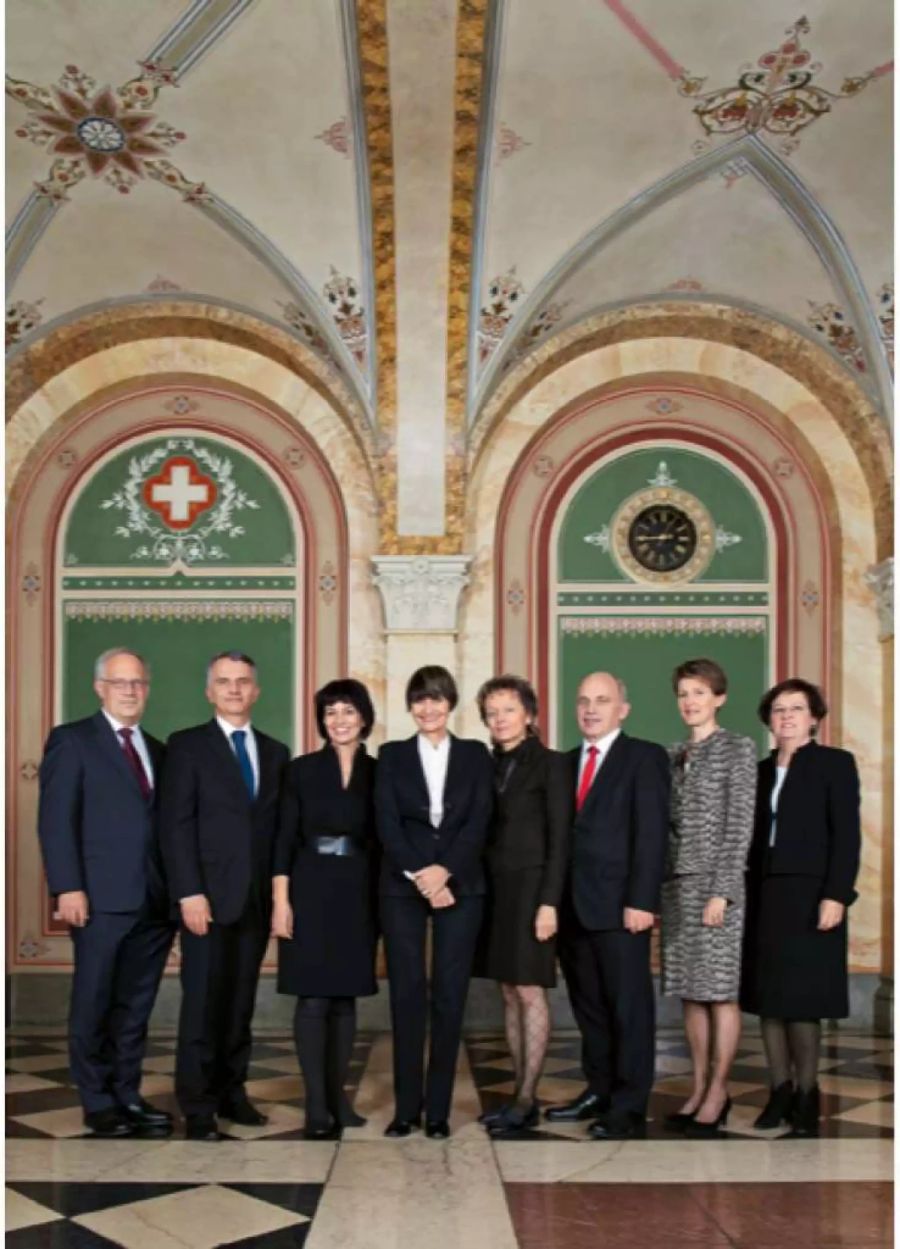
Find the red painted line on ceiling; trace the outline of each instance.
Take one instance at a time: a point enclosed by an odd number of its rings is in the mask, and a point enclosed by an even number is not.
[[[602,0],[606,6],[634,36],[671,78],[678,79],[686,73],[684,67],[677,63],[630,10],[622,0]]]
[[[894,66],[894,61],[892,60],[887,62],[871,71],[871,77],[875,78],[880,77],[893,72]]]

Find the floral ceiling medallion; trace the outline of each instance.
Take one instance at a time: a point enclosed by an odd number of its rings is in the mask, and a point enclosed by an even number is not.
[[[499,345],[525,296],[525,288],[516,275],[516,266],[512,265],[506,274],[495,277],[489,284],[487,301],[480,309],[478,325],[478,365],[484,365]]]
[[[881,70],[873,70],[859,76],[845,78],[838,91],[829,91],[813,81],[823,68],[801,44],[801,36],[810,33],[810,22],[803,16],[786,30],[786,37],[778,48],[765,52],[754,65],[741,66],[736,84],[703,92],[706,78],[683,74],[679,80],[679,94],[697,100],[693,110],[707,137],[696,141],[693,149],[700,153],[709,147],[708,136],[746,134],[764,132],[778,139],[781,153],[788,156],[799,145],[799,133],[830,111],[834,102],[857,95]]]

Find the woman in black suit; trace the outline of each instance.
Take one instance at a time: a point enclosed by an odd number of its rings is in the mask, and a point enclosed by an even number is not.
[[[279,938],[278,992],[296,996],[294,1030],[299,1062],[305,1079],[306,1139],[335,1139],[343,1126],[361,1126],[365,1121],[353,1112],[344,1090],[356,1029],[356,998],[377,992],[374,970],[376,930],[373,890],[373,860],[377,852],[374,813],[374,764],[363,744],[374,723],[374,709],[365,686],[353,679],[331,681],[314,695],[317,726],[326,743],[323,749],[295,759],[287,769],[274,861],[272,934]]]
[[[480,714],[493,740],[495,805],[487,849],[490,890],[482,974],[498,980],[504,998],[506,1035],[515,1072],[516,1090],[514,1102],[480,1118],[494,1137],[536,1126],[540,1114],[535,1095],[550,1037],[550,1015],[546,989],[556,985],[556,953],[557,911],[564,883],[574,802],[570,768],[562,755],[545,747],[537,735],[538,702],[532,686],[519,676],[505,675],[488,680],[477,693]]]
[[[427,666],[416,671],[407,683],[406,700],[418,733],[406,741],[385,744],[379,754],[376,794],[377,828],[385,852],[380,876],[381,915],[391,996],[396,1114],[384,1133],[390,1137],[406,1137],[420,1122],[424,1102],[427,1136],[442,1139],[450,1135],[448,1122],[467,989],[483,912],[485,884],[481,858],[492,804],[491,765],[487,749],[478,741],[465,741],[452,736],[446,726],[459,697],[452,676],[441,666]],[[424,971],[429,918],[432,926],[432,965],[430,978],[430,1052],[427,1079],[424,1074],[426,1020],[429,1013],[429,985]]]
[[[762,700],[758,713],[775,738],[776,748],[759,766],[754,832],[748,864],[748,908],[741,1007],[759,1016],[772,1084],[769,1100],[754,1126],[773,1129],[788,1121],[795,1135],[817,1136],[819,1104],[817,1076],[822,1018],[842,1018],[848,1015],[846,909],[857,896],[854,887],[860,855],[859,783],[854,757],[848,751],[817,745],[814,734],[828,709],[819,688],[805,681],[791,678],[776,685]]]

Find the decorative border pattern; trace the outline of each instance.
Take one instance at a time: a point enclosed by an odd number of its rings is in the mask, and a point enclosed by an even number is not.
[[[567,635],[650,637],[669,636],[734,636],[763,635],[766,631],[767,621],[760,617],[716,617],[652,618],[603,616],[599,617],[565,616],[559,618],[561,633]]]
[[[169,601],[155,599],[144,601],[125,600],[67,601],[64,605],[64,615],[67,620],[84,621],[112,620],[132,622],[137,621],[179,621],[189,623],[204,623],[208,621],[258,621],[291,620],[294,614],[294,604],[289,601],[276,602],[207,600],[189,601],[181,600]]]

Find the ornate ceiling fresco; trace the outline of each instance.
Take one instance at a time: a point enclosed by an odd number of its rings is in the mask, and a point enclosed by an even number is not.
[[[232,307],[275,324],[318,354],[377,434],[384,499],[396,497],[395,532],[452,543],[459,537],[458,498],[470,431],[505,376],[531,352],[592,317],[642,302],[730,305],[787,325],[825,347],[887,413],[893,336],[892,223],[892,12],[889,0],[815,0],[795,10],[776,0],[556,0],[128,0],[7,0],[8,345],[16,354],[60,324],[124,301],[180,299]]]

